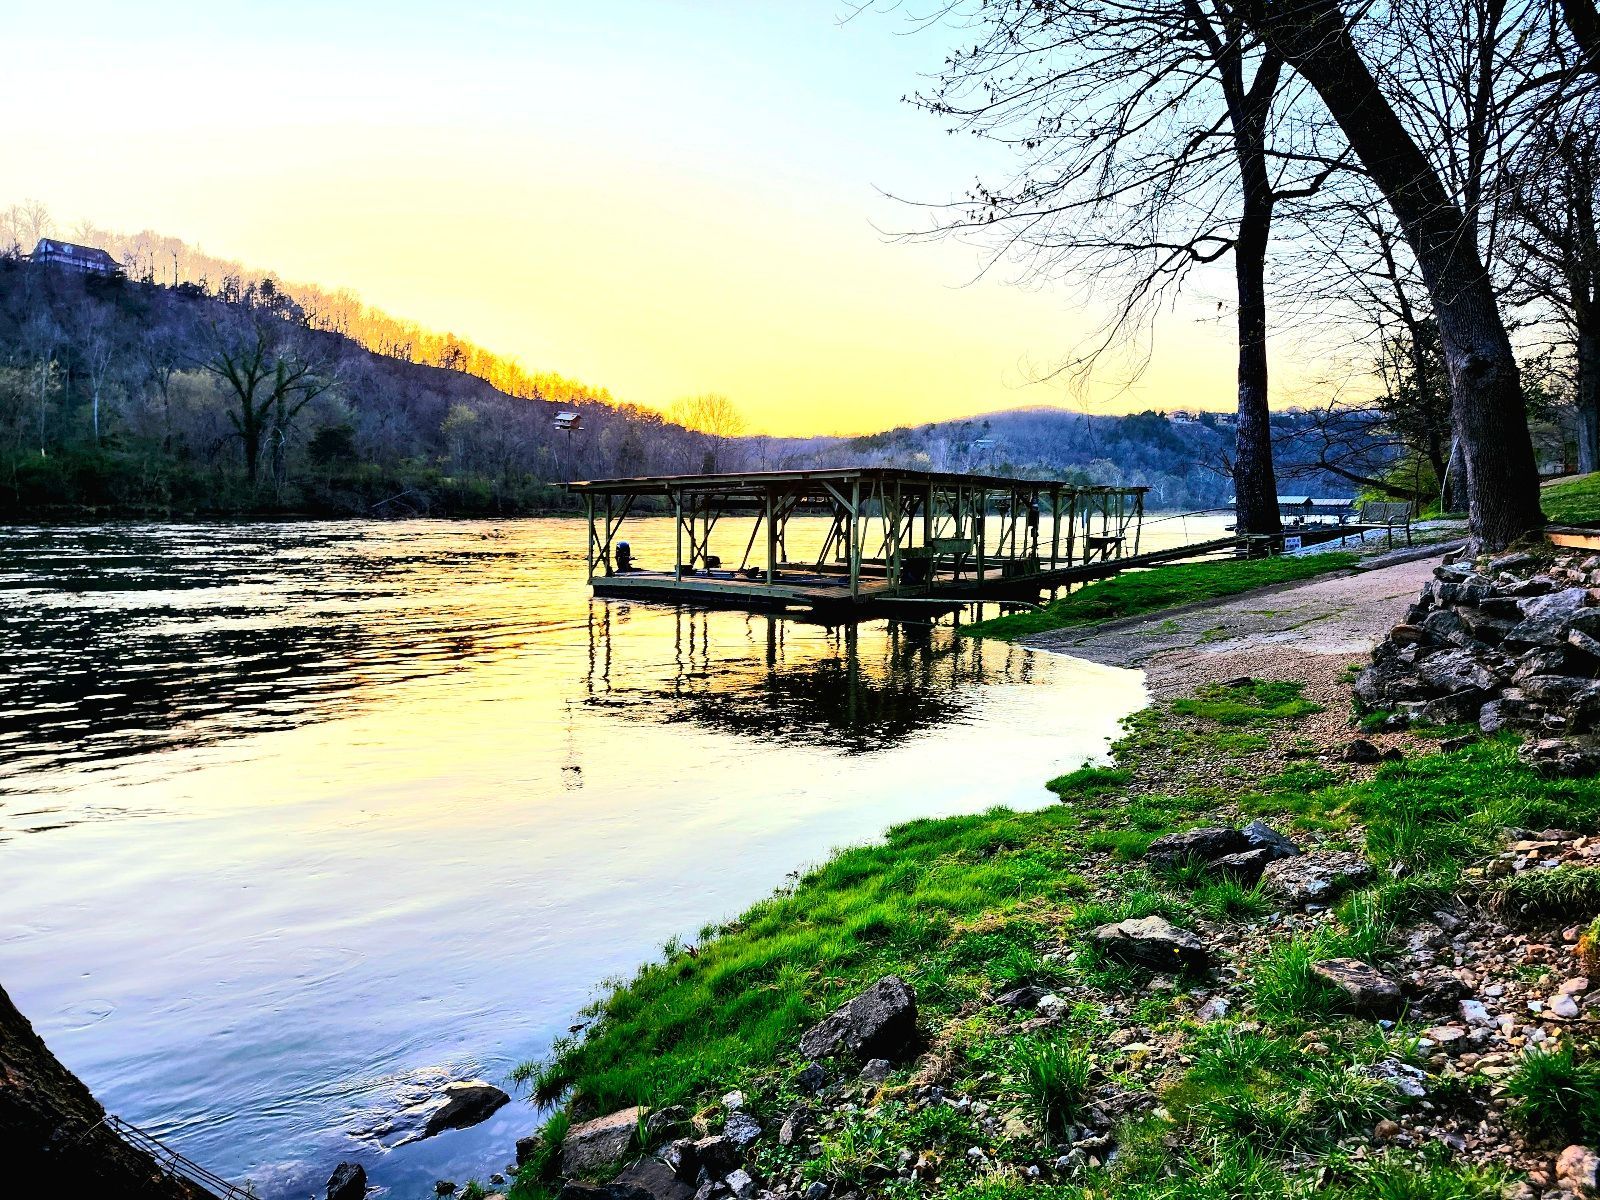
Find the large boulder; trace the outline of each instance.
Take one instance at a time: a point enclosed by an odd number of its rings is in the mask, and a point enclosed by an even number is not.
[[[1505,634],[1505,641],[1533,645],[1554,645],[1562,643],[1573,618],[1587,603],[1589,593],[1583,588],[1569,588],[1543,595],[1531,596],[1521,601],[1520,608],[1523,619]]]
[[[1370,863],[1357,853],[1345,851],[1319,851],[1277,861],[1269,865],[1263,874],[1263,885],[1269,893],[1300,907],[1312,904],[1326,904],[1350,887],[1365,883],[1373,877],[1374,872]]]
[[[1312,976],[1331,986],[1340,994],[1341,1007],[1360,1015],[1389,1016],[1397,1012],[1402,1003],[1402,994],[1396,983],[1370,965],[1355,958],[1336,958],[1312,963],[1310,969]]]
[[[444,1088],[444,1103],[430,1115],[423,1130],[422,1137],[428,1137],[450,1129],[465,1128],[482,1122],[510,1100],[509,1095],[501,1089],[483,1080],[451,1082]]]
[[[628,1167],[615,1178],[610,1186],[614,1188],[632,1188],[636,1193],[641,1192],[652,1200],[692,1200],[696,1188],[690,1183],[677,1178],[671,1168],[656,1158],[646,1158]]]
[[[338,1164],[327,1182],[326,1200],[363,1200],[367,1187],[367,1180],[364,1167],[358,1163],[346,1161]]]
[[[638,1131],[642,1113],[641,1107],[633,1106],[571,1127],[566,1134],[561,1150],[561,1171],[567,1175],[592,1175],[620,1161],[632,1147]]]
[[[1090,932],[1090,939],[1106,955],[1119,961],[1145,966],[1159,971],[1196,970],[1205,968],[1212,960],[1211,951],[1195,933],[1175,926],[1158,915],[1101,925]]]
[[[1249,844],[1244,834],[1236,828],[1219,826],[1192,829],[1159,837],[1146,849],[1145,858],[1150,864],[1160,867],[1172,867],[1194,860],[1208,862],[1224,856],[1249,849]]]
[[[819,1059],[847,1053],[862,1061],[882,1057],[892,1062],[905,1061],[919,1045],[916,1025],[917,1011],[914,991],[896,976],[886,976],[840,1007],[801,1037],[799,1049],[806,1058]]]

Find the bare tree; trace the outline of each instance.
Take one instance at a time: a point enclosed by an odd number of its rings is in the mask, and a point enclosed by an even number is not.
[[[718,393],[705,393],[676,400],[668,411],[668,420],[703,435],[708,439],[702,467],[706,473],[716,472],[726,443],[746,433],[747,422],[728,396]]]
[[[1243,11],[1251,26],[1315,88],[1394,214],[1425,281],[1439,327],[1452,384],[1454,425],[1463,449],[1470,523],[1476,543],[1496,549],[1542,526],[1537,473],[1517,366],[1491,277],[1479,249],[1477,206],[1457,204],[1441,175],[1402,120],[1358,48],[1338,0],[1245,0]],[[1489,22],[1496,27],[1505,5],[1499,0],[1490,0]]]
[[[322,365],[305,353],[282,320],[262,313],[249,312],[238,317],[227,326],[213,326],[211,355],[200,364],[227,385],[236,403],[228,417],[243,446],[247,478],[253,486],[258,480],[262,445],[270,439],[276,473],[281,473],[282,456],[293,421],[307,404],[331,385]]]

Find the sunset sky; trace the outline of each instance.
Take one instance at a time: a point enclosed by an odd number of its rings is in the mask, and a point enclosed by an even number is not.
[[[959,191],[994,154],[899,101],[948,50],[949,31],[911,34],[903,14],[869,13],[847,22],[839,0],[777,2],[441,3],[89,3],[72,0],[13,12],[0,100],[10,114],[0,202],[42,199],[65,227],[82,218],[113,229],[153,229],[292,279],[353,288],[377,306],[651,406],[712,389],[729,394],[760,432],[855,432],[1029,404],[1088,404],[1093,410],[1232,406],[1233,336],[1210,294],[1200,294],[1162,323],[1152,366],[1128,392],[1103,381],[1083,398],[1028,380],[1068,352],[1098,321],[1087,298],[1066,288],[1020,289],[999,278],[965,287],[979,258],[970,246],[894,244],[879,230],[924,225],[928,216],[880,193],[940,199]]]

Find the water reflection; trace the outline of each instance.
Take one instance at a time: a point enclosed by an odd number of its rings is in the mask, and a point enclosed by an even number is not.
[[[848,755],[880,751],[939,725],[969,720],[975,703],[971,688],[981,683],[1030,684],[1037,656],[1011,645],[961,637],[926,622],[887,622],[864,637],[859,626],[844,625],[817,631],[775,614],[748,614],[732,646],[715,642],[715,635],[731,626],[726,613],[681,608],[672,612],[673,673],[659,680],[630,659],[649,652],[624,636],[632,606],[595,604],[588,621],[590,660],[586,704],[662,723],[692,722],[754,740],[829,745]]]
[[[268,1200],[311,1192],[340,1158],[358,1157],[393,1200],[431,1196],[433,1179],[484,1177],[536,1120],[526,1105],[510,1105],[484,1126],[397,1148],[389,1135],[419,1091],[442,1078],[504,1076],[565,1032],[599,980],[629,971],[671,937],[733,914],[830,849],[914,817],[1052,802],[1041,781],[1103,751],[1119,717],[1143,701],[1138,675],[961,638],[951,628],[881,623],[831,629],[767,615],[592,602],[584,584],[581,530],[568,521],[406,522],[0,530],[0,978],[46,1040],[115,1113],[172,1138],[177,1147],[230,1179],[252,1178]],[[638,553],[664,559],[673,538],[670,518],[629,530]]]

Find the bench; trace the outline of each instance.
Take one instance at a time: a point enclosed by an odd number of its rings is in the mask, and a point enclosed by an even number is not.
[[[1382,525],[1386,530],[1389,545],[1393,547],[1395,528],[1403,529],[1407,546],[1412,545],[1411,525],[1413,517],[1413,506],[1410,502],[1396,501],[1368,501],[1362,505],[1358,518],[1358,524],[1377,527]]]

